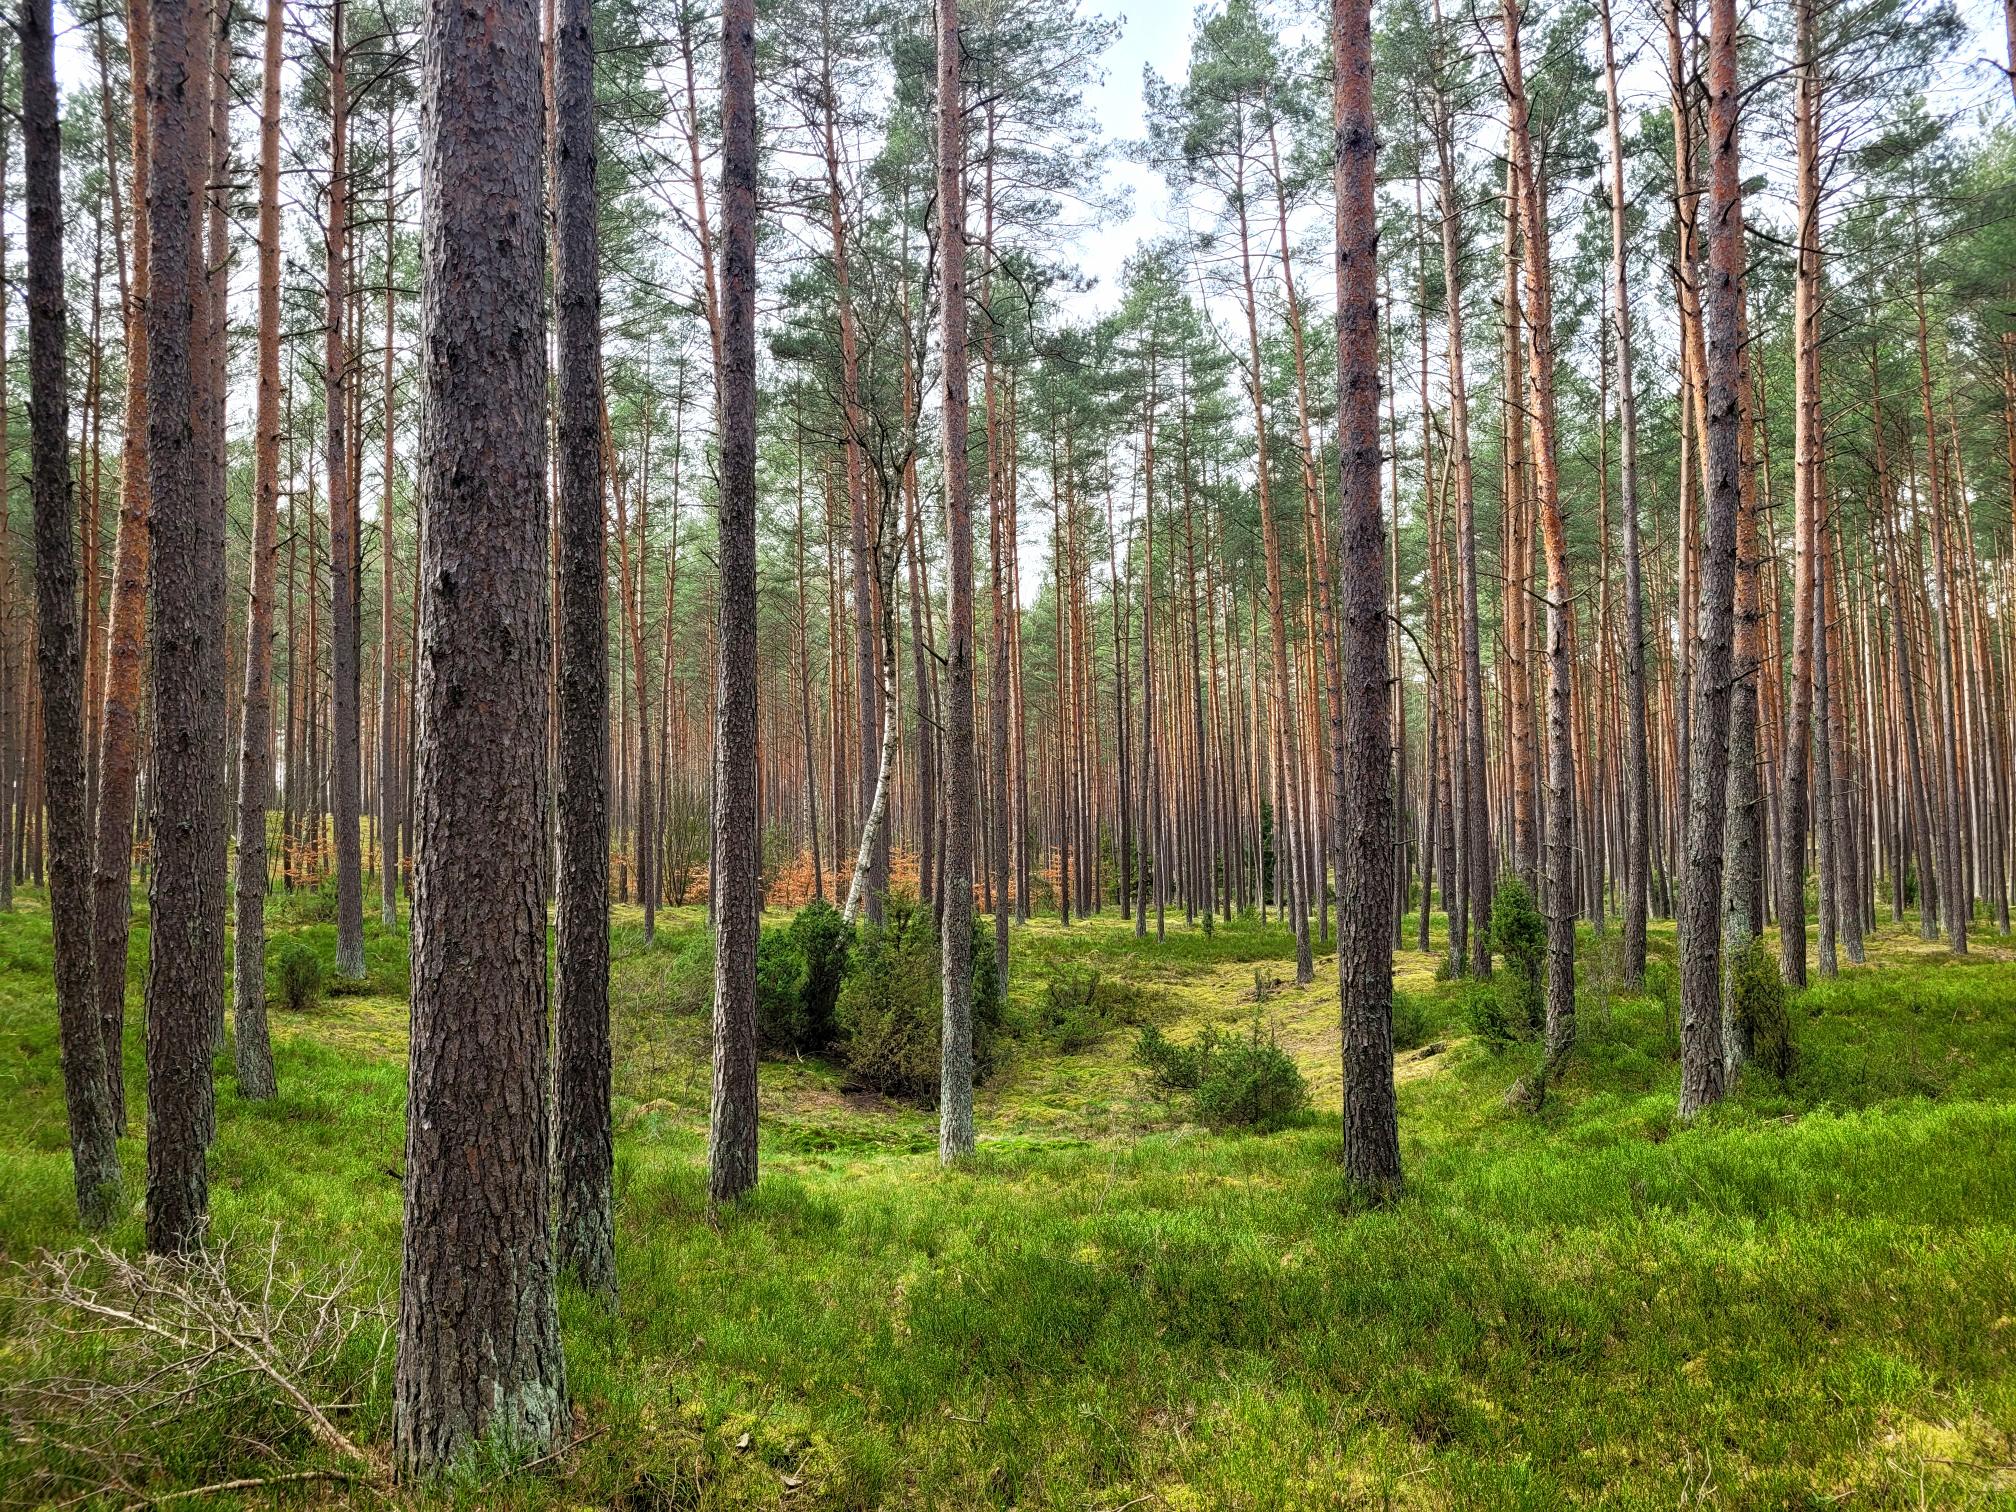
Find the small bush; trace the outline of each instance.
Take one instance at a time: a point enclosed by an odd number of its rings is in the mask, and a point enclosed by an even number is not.
[[[1158,993],[1102,975],[1099,971],[1063,966],[1051,977],[1031,1011],[1031,1017],[1024,1029],[1028,1036],[1064,1052],[1081,1050],[1120,1028],[1152,1024],[1161,1016],[1166,1002]]]
[[[1754,937],[1730,965],[1731,1004],[1740,1033],[1747,1043],[1751,1061],[1782,1084],[1791,1074],[1797,1057],[1793,1025],[1788,1009],[1786,990],[1778,966],[1760,939]]]
[[[1208,1051],[1219,1038],[1216,1028],[1207,1028],[1197,1040],[1187,1045],[1175,1043],[1162,1034],[1153,1024],[1141,1027],[1133,1058],[1143,1069],[1151,1086],[1160,1093],[1194,1092],[1202,1079]]]
[[[1227,1038],[1211,1060],[1195,1096],[1200,1120],[1214,1129],[1250,1128],[1269,1133],[1284,1126],[1307,1107],[1309,1096],[1306,1082],[1293,1059],[1255,1023],[1248,1039]]]
[[[271,970],[281,1004],[292,1012],[310,1012],[321,1004],[328,970],[319,952],[302,940],[290,938],[277,943],[271,957]]]
[[[1475,983],[1464,990],[1459,1000],[1463,1020],[1471,1032],[1493,1054],[1499,1054],[1515,1043],[1529,1038],[1532,1031],[1524,1007],[1515,1003],[1516,994],[1508,993],[1499,979],[1495,978],[1491,983]]]
[[[802,1000],[803,1038],[802,1049],[825,1050],[835,1038],[835,1008],[850,965],[853,934],[840,911],[822,900],[814,900],[799,910],[789,928],[789,936],[803,960]]]
[[[929,1104],[938,1097],[941,1067],[942,975],[938,938],[931,912],[910,900],[892,897],[887,901],[883,925],[866,929],[854,953],[854,965],[840,991],[836,1011],[842,1058],[856,1086]],[[990,924],[976,917],[973,923],[973,989],[972,1026],[975,1082],[983,1080],[995,1063],[1000,1038],[1001,1005]]]
[[[1246,1037],[1227,1035],[1209,1026],[1187,1045],[1170,1041],[1151,1025],[1141,1029],[1134,1056],[1152,1086],[1162,1093],[1187,1095],[1197,1120],[1214,1129],[1250,1128],[1269,1133],[1286,1125],[1309,1104],[1308,1086],[1295,1062],[1256,1021]]]
[[[1514,875],[1500,880],[1493,897],[1491,934],[1493,947],[1503,960],[1503,969],[1493,977],[1507,1019],[1524,1021],[1529,1030],[1541,1027],[1545,1018],[1544,974],[1547,946],[1547,921],[1539,911],[1524,881]]]
[[[803,956],[786,930],[764,929],[759,936],[756,957],[757,1034],[759,1050],[773,1054],[789,1054],[805,1047],[807,1038],[803,994],[806,970]]]
[[[1412,995],[1396,992],[1392,1000],[1391,1019],[1393,1047],[1397,1050],[1411,1049],[1428,1041],[1436,1031],[1437,1026],[1426,1002]]]

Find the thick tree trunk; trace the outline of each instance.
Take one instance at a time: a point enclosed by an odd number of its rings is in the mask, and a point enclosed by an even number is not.
[[[1370,0],[1332,0],[1338,314],[1339,444],[1338,576],[1341,587],[1342,658],[1347,698],[1332,701],[1329,713],[1340,872],[1338,963],[1343,1046],[1343,1128],[1345,1177],[1360,1199],[1379,1201],[1398,1196],[1402,1177],[1392,1065],[1392,966],[1387,911],[1393,861],[1383,519],[1380,499],[1379,362],[1377,315],[1375,146]]]
[[[939,260],[943,384],[941,402],[949,576],[946,737],[947,791],[941,942],[942,991],[940,1159],[949,1165],[971,1154],[974,1147],[972,1014],[973,1010],[972,918],[973,848],[976,812],[973,673],[974,624],[971,508],[968,481],[968,373],[959,0],[936,0],[937,11]]]
[[[211,823],[221,771],[212,754],[222,729],[225,617],[208,563],[221,575],[224,544],[203,498],[193,338],[204,290],[196,209],[204,198],[208,60],[202,8],[193,0],[156,0],[151,9],[148,214],[150,245],[147,393],[151,560],[149,631],[152,678],[152,750],[150,756],[150,945],[146,1000],[147,1084],[147,1245],[154,1253],[179,1254],[201,1244],[207,1206],[205,1151],[214,1117],[211,1053],[224,979],[221,897],[209,885],[225,868],[222,826]]]
[[[271,718],[272,655],[281,425],[279,374],[280,273],[279,189],[281,81],[284,41],[284,0],[268,0],[265,22],[260,161],[258,341],[253,518],[237,791],[237,839],[234,954],[234,1011],[236,1063],[240,1094],[254,1099],[273,1096],[275,1080],[266,1016],[264,903],[267,886],[267,808],[272,785]]]
[[[1709,261],[1705,310],[1709,486],[1694,674],[1694,720],[1687,835],[1688,866],[1679,922],[1682,1077],[1679,1112],[1687,1118],[1724,1096],[1726,1085],[1722,1022],[1720,934],[1732,695],[1734,615],[1742,480],[1742,311],[1744,264],[1742,241],[1734,0],[1711,0]]]
[[[557,0],[554,33],[554,104],[549,147],[555,230],[554,306],[557,328],[558,702],[556,974],[556,1256],[560,1267],[591,1293],[615,1296],[609,999],[608,630],[606,608],[596,124],[592,22],[588,0]]]
[[[82,722],[84,683],[69,455],[60,138],[50,0],[24,0],[20,15],[28,250],[31,481],[35,526],[37,668],[44,723],[44,764],[50,843],[50,906],[60,1051],[78,1212],[85,1227],[98,1228],[116,1216],[121,1188],[117,1135],[93,981],[87,799]]]
[[[709,1200],[724,1203],[751,1189],[758,1178],[755,971],[761,897],[757,768],[750,755],[757,749],[757,694],[755,302],[756,161],[754,0],[727,0],[723,15],[722,80],[720,452],[721,485],[717,558],[720,598],[714,785],[715,868],[709,879],[717,934],[709,1156]]]
[[[568,1413],[556,1300],[549,1197],[547,966],[544,898],[548,647],[543,212],[538,0],[499,0],[481,12],[434,0],[425,9],[420,148],[423,191],[419,494],[423,503],[413,905],[412,999],[402,1261],[393,1429],[395,1465],[403,1477],[430,1478],[488,1438],[536,1453],[567,1431]]]

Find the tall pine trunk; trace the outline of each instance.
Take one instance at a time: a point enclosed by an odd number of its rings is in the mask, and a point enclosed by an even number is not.
[[[549,157],[554,207],[555,263],[558,592],[556,966],[556,1257],[560,1268],[592,1293],[614,1297],[613,1157],[610,1097],[607,741],[609,680],[604,526],[597,167],[592,24],[588,0],[558,0],[553,34],[554,90]]]
[[[949,576],[949,607],[945,752],[947,772],[941,937],[942,1007],[939,1153],[942,1163],[951,1164],[971,1154],[974,1147],[972,1014],[973,1008],[972,915],[976,803],[973,670],[974,622],[971,506],[968,479],[968,372],[959,0],[937,0],[937,158],[942,366],[941,418]]]
[[[284,0],[268,0],[265,22],[259,172],[258,339],[253,520],[237,785],[237,837],[234,952],[234,1010],[236,1063],[240,1095],[256,1098],[272,1096],[276,1088],[266,1017],[264,906],[267,882],[267,810],[272,781],[271,720],[272,657],[281,427],[279,363],[280,279],[279,192],[281,82],[284,41]]]
[[[34,516],[38,682],[44,721],[44,765],[50,845],[50,906],[60,1051],[78,1213],[85,1226],[96,1228],[111,1220],[120,1205],[121,1179],[114,1119],[93,982],[87,800],[83,732],[84,669],[69,458],[60,137],[51,0],[23,0],[19,32],[22,56],[28,264],[31,482]]]
[[[1361,1200],[1388,1200],[1398,1195],[1402,1179],[1392,1065],[1392,963],[1387,912],[1393,869],[1388,678],[1380,443],[1376,249],[1377,229],[1370,0],[1332,0],[1334,88],[1339,445],[1338,570],[1346,699],[1333,700],[1329,710],[1333,783],[1340,799],[1333,823],[1341,830],[1335,849],[1341,858],[1338,957],[1343,1047],[1343,1141],[1346,1178]]]
[[[543,208],[537,0],[498,0],[480,13],[446,0],[431,0],[425,11],[421,160],[423,192],[419,476],[423,515],[417,711],[411,1034],[393,1448],[400,1475],[424,1480],[489,1438],[535,1454],[566,1432],[569,1419],[557,1312],[549,1192],[547,959],[544,898],[548,647]]]
[[[756,162],[754,0],[727,0],[723,13],[720,325],[720,498],[717,561],[720,587],[713,816],[714,869],[709,877],[715,924],[716,962],[709,1152],[709,1199],[719,1204],[753,1188],[757,1178],[756,1029],[755,970],[761,896],[757,769],[750,755],[757,749],[756,436],[755,307]]]

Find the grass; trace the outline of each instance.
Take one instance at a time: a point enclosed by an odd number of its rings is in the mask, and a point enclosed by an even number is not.
[[[672,910],[650,948],[627,916],[616,929],[619,1312],[563,1296],[570,1387],[585,1443],[545,1467],[476,1466],[415,1502],[474,1507],[1629,1507],[2016,1506],[2016,967],[1992,939],[1964,964],[1893,926],[1872,940],[1872,963],[1793,999],[1801,1060],[1785,1086],[1747,1076],[1729,1103],[1678,1125],[1669,971],[1647,996],[1619,991],[1586,937],[1580,1047],[1538,1115],[1512,1111],[1503,1093],[1534,1061],[1526,1044],[1495,1055],[1466,1036],[1455,986],[1410,949],[1396,959],[1432,1041],[1397,1058],[1408,1195],[1386,1212],[1351,1212],[1336,1166],[1339,1081],[1334,961],[1297,989],[1286,931],[1245,920],[1138,944],[1118,919],[1034,923],[1014,935],[1014,1002],[1026,1004],[1054,969],[1089,966],[1165,995],[1172,1036],[1260,1019],[1299,1060],[1322,1112],[1272,1137],[1204,1134],[1144,1090],[1121,1031],[1073,1055],[1021,1046],[980,1096],[981,1152],[968,1168],[940,1172],[931,1113],[856,1094],[820,1062],[763,1065],[763,1181],[752,1198],[711,1222],[704,1206],[705,1023],[665,1008],[665,982],[703,915]],[[211,1192],[217,1232],[251,1242],[278,1227],[284,1254],[299,1265],[355,1252],[378,1282],[397,1279],[404,1066],[404,940],[372,923],[369,983],[301,1017],[274,1011],[280,1097],[244,1104],[221,1057]],[[33,895],[0,921],[0,1255],[75,1245],[50,989],[47,916]],[[326,1463],[298,1432],[253,1441],[198,1413],[173,1444],[152,1444],[143,1494]],[[0,1280],[0,1380],[77,1366],[28,1321],[16,1283]],[[343,1386],[352,1437],[389,1442],[391,1366],[366,1350]],[[0,1417],[0,1503],[50,1449]],[[377,1494],[309,1484],[253,1493],[259,1505],[379,1504]],[[108,1240],[137,1251],[143,1145],[121,1146],[135,1205]],[[138,1130],[140,931],[135,933],[128,1063]]]

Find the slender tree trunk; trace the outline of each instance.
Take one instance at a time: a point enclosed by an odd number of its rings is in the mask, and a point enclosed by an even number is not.
[[[946,849],[943,873],[940,1158],[948,1166],[970,1155],[974,1149],[972,1016],[973,1012],[972,925],[973,847],[976,813],[973,674],[974,624],[971,504],[968,483],[968,372],[959,0],[936,0],[939,256],[943,386],[941,404],[949,568],[946,751],[947,766]]]
[[[390,103],[386,108],[384,235],[385,280],[382,367],[383,424],[381,473],[379,634],[380,638],[378,784],[377,811],[379,823],[381,925],[389,933],[397,928],[402,814],[398,728],[398,642],[394,627],[397,554],[395,548],[395,398],[394,377],[396,228],[394,116]]]
[[[1528,408],[1538,505],[1547,564],[1548,744],[1544,824],[1546,900],[1548,923],[1547,1048],[1550,1064],[1564,1057],[1574,1042],[1574,929],[1577,910],[1573,867],[1572,605],[1556,449],[1552,275],[1543,187],[1535,171],[1519,45],[1520,12],[1517,0],[1505,0],[1505,73],[1510,94],[1512,159],[1516,170],[1528,300]]]
[[[360,564],[357,496],[353,484],[349,438],[350,399],[346,335],[348,260],[348,124],[345,17],[346,0],[334,0],[329,69],[331,154],[325,241],[325,458],[330,519],[332,742],[331,794],[337,873],[336,975],[352,979],[364,976],[359,782],[361,777],[359,576]]]
[[[1734,0],[1712,0],[1709,64],[1711,174],[1708,219],[1709,262],[1704,317],[1707,351],[1708,522],[1702,557],[1701,602],[1696,634],[1693,746],[1687,833],[1688,866],[1679,923],[1680,933],[1682,1081],[1679,1112],[1689,1118],[1726,1092],[1722,1023],[1720,930],[1732,695],[1734,615],[1742,483],[1741,317],[1744,269],[1742,241]]]
[[[279,197],[281,76],[284,58],[284,0],[268,0],[265,22],[260,147],[258,342],[253,519],[237,789],[237,848],[234,951],[234,1011],[236,1062],[240,1094],[253,1099],[273,1096],[275,1081],[266,1017],[264,902],[267,888],[267,809],[272,786],[271,715],[272,656],[281,426],[279,363],[280,281]]]
[[[402,1477],[431,1478],[489,1438],[535,1454],[567,1431],[569,1416],[556,1302],[549,1194],[547,959],[544,900],[548,649],[543,208],[538,0],[498,0],[482,12],[431,0],[424,21],[421,155],[423,192],[419,495],[423,503],[413,905],[412,1010],[393,1452]]]
[[[131,133],[133,168],[133,265],[127,299],[125,420],[121,467],[121,503],[108,634],[104,705],[99,723],[98,798],[93,845],[92,902],[94,980],[114,1121],[123,1130],[127,1122],[123,1048],[136,781],[139,763],[139,718],[145,651],[148,572],[147,325],[150,255],[147,209],[149,149],[146,106],[151,6],[138,2],[128,6],[127,39],[131,70]]]
[[[558,0],[552,41],[554,98],[549,159],[554,204],[558,515],[558,770],[556,776],[558,847],[555,992],[557,1005],[556,1256],[559,1266],[594,1295],[615,1297],[609,995],[608,633],[605,594],[604,496],[596,123],[592,21],[588,0]]]
[[[722,72],[720,463],[721,485],[717,556],[720,596],[714,783],[715,870],[710,874],[716,936],[713,1074],[709,1140],[709,1193],[714,1204],[731,1200],[752,1188],[757,1180],[756,1028],[755,969],[761,894],[757,769],[750,756],[757,750],[756,445],[755,305],[756,158],[754,0],[727,0],[723,15]]]
[[[1649,769],[1644,614],[1638,486],[1638,442],[1628,265],[1621,112],[1609,0],[1602,0],[1601,13],[1604,52],[1612,234],[1611,277],[1619,397],[1621,505],[1624,522],[1626,748],[1624,754],[1624,796],[1625,822],[1621,943],[1623,974],[1627,985],[1641,983],[1645,969],[1649,868]]]
[[[87,838],[88,822],[83,729],[84,675],[69,458],[60,140],[51,0],[24,0],[20,14],[28,240],[31,484],[34,505],[38,680],[44,720],[44,764],[51,845],[50,900],[59,1039],[79,1221],[94,1229],[113,1219],[120,1205],[121,1181],[115,1121],[93,981]]]
[[[1343,1120],[1345,1177],[1361,1199],[1388,1200],[1398,1195],[1402,1179],[1392,1065],[1392,962],[1386,906],[1393,866],[1384,584],[1384,532],[1380,497],[1379,356],[1377,318],[1375,141],[1370,0],[1332,0],[1338,317],[1339,433],[1339,580],[1342,585],[1342,663],[1349,698],[1332,700],[1329,713],[1340,875],[1338,962],[1343,1040]]]

